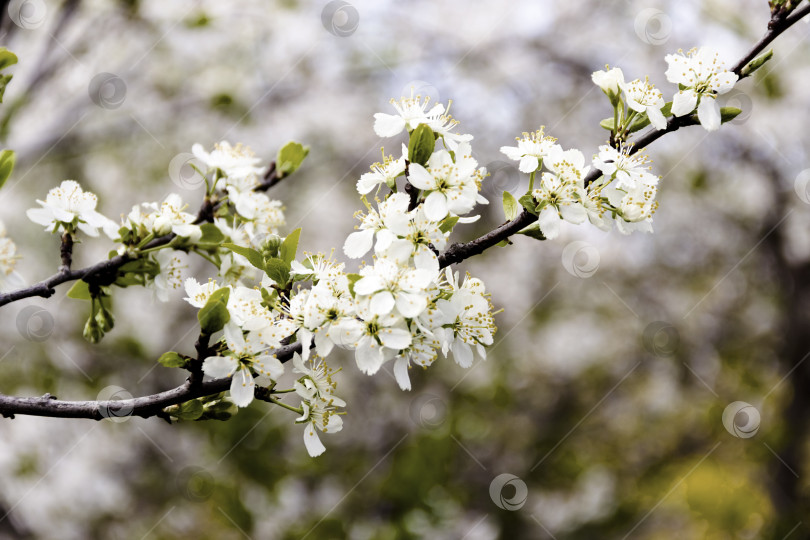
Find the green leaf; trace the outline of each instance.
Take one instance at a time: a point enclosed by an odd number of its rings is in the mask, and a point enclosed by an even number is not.
[[[15,54],[4,47],[0,47],[0,71],[18,62],[18,58]]]
[[[771,49],[766,52],[750,61],[740,72],[741,77],[747,77],[753,73],[773,57],[773,49]]]
[[[363,277],[357,273],[347,273],[346,276],[348,280],[348,287],[350,292],[353,297],[355,296],[354,290],[354,286],[357,281]]]
[[[289,264],[295,260],[296,254],[301,232],[301,228],[298,228],[293,231],[285,238],[280,247],[280,258]]]
[[[265,271],[268,276],[280,286],[284,287],[289,280],[291,267],[289,263],[279,258],[270,258],[265,261]]]
[[[0,187],[1,189],[12,173],[15,163],[16,157],[14,151],[10,150],[3,150],[0,154]]]
[[[251,265],[261,270],[264,270],[264,260],[261,254],[252,248],[240,246],[232,243],[225,243],[221,246],[247,258]]]
[[[509,239],[505,239],[495,245],[498,247],[506,247],[511,244],[510,240]]]
[[[81,300],[91,300],[91,295],[89,290],[89,286],[87,282],[80,280],[74,283],[74,284],[68,292],[67,295],[70,298]]]
[[[740,114],[741,114],[742,110],[738,108],[734,107],[723,107],[720,109],[721,117],[721,123],[725,123],[730,121]]]
[[[6,87],[13,77],[12,75],[2,75],[4,76],[0,76],[0,103],[2,103],[3,98]]]
[[[201,238],[197,241],[197,245],[201,247],[208,247],[215,248],[222,244],[226,239],[224,235],[217,226],[212,223],[203,223],[200,227],[202,234]]]
[[[204,413],[201,419],[210,419],[224,421],[229,419],[237,413],[238,409],[234,403],[224,400],[222,400],[204,405]]]
[[[518,199],[519,203],[529,212],[534,215],[539,215],[535,209],[537,204],[531,194],[525,194]]]
[[[411,163],[417,163],[421,165],[426,165],[435,148],[435,142],[436,138],[434,133],[428,125],[424,124],[419,124],[410,134],[408,149],[408,158]]]
[[[293,173],[300,167],[303,161],[307,156],[309,152],[309,147],[306,147],[299,143],[292,141],[289,142],[278,151],[276,162],[276,167],[280,178]]]
[[[196,420],[201,417],[204,411],[201,401],[196,399],[166,409],[170,415],[182,420]]]
[[[650,121],[647,113],[642,113],[641,116],[636,119],[630,126],[627,131],[627,133],[633,133],[642,129],[650,125]]]
[[[153,277],[160,273],[160,268],[158,263],[145,257],[138,259],[126,263],[119,268],[119,275],[130,273],[141,274],[147,274]]]
[[[439,226],[440,232],[446,233],[451,232],[459,220],[459,216],[448,216],[443,219]]]
[[[230,315],[227,309],[227,304],[230,292],[229,288],[223,287],[212,293],[205,305],[198,312],[198,320],[200,324],[201,330],[204,334],[211,335],[221,330],[230,319]]]
[[[169,351],[160,356],[159,360],[157,361],[165,367],[172,368],[185,368],[188,363],[188,359],[183,357],[178,353],[173,351]]]
[[[521,234],[539,240],[544,240],[546,239],[540,230],[539,223],[536,222],[518,232],[517,234]]]
[[[611,116],[611,118],[607,118],[600,121],[600,126],[605,129],[609,131],[613,131],[614,129],[614,120]]]
[[[510,192],[504,191],[502,196],[503,200],[503,208],[506,221],[512,221],[519,215],[521,206]]]
[[[672,116],[672,114],[671,110],[673,102],[669,101],[671,102],[666,102],[664,106],[660,109],[662,113],[665,117]]]

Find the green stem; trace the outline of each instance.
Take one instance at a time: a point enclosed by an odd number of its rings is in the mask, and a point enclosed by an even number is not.
[[[286,409],[296,413],[300,415],[303,415],[303,408],[297,408],[286,404],[276,399],[271,396],[270,398],[272,402]]]

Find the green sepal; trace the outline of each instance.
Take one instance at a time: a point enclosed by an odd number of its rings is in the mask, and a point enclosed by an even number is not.
[[[301,228],[297,228],[288,235],[287,236],[282,243],[279,249],[279,255],[282,260],[288,264],[290,264],[295,260],[296,254],[301,232]]]
[[[537,204],[532,195],[530,194],[525,194],[518,199],[518,202],[530,213],[536,216],[539,215],[535,209]]]
[[[743,68],[740,73],[741,78],[749,76],[753,73],[773,57],[773,49],[769,49],[768,51],[753,59],[747,64]]]
[[[204,413],[203,405],[200,400],[195,399],[184,403],[170,406],[164,409],[164,412],[180,420],[198,420]]]
[[[505,219],[508,221],[512,221],[519,215],[521,206],[512,194],[508,191],[504,191],[502,197],[502,201]]]
[[[721,123],[725,123],[731,121],[743,112],[741,109],[734,107],[723,107],[720,109],[721,119]]]
[[[276,169],[280,178],[290,175],[299,168],[309,152],[309,147],[306,147],[299,143],[290,141],[279,150],[276,159]]]
[[[200,239],[196,243],[197,246],[204,249],[216,249],[227,239],[218,227],[212,223],[203,223],[200,227],[202,234]]]
[[[275,283],[283,287],[288,283],[290,277],[291,265],[282,259],[280,258],[269,258],[265,260],[265,272]]]
[[[218,401],[204,404],[204,411],[199,420],[205,420],[209,419],[214,420],[224,421],[228,420],[238,412],[237,406],[232,402],[225,400],[218,400]]]
[[[78,280],[74,284],[67,293],[67,297],[80,300],[91,300],[91,295],[89,289],[89,285],[86,281]]]
[[[521,234],[539,240],[547,240],[540,230],[539,223],[536,222],[517,232],[517,234]]]
[[[254,249],[237,245],[232,243],[223,243],[221,246],[233,252],[243,256],[255,267],[261,270],[265,270],[264,264],[264,260],[261,254]]]
[[[410,134],[408,149],[408,158],[411,163],[417,163],[421,165],[426,165],[434,150],[436,138],[434,133],[428,125],[424,124],[419,124]]]
[[[180,354],[174,351],[169,351],[159,356],[158,362],[165,367],[170,368],[186,368],[189,363],[189,359],[180,355]]]
[[[231,290],[227,287],[223,287],[212,293],[205,305],[199,311],[197,316],[200,324],[201,332],[208,335],[213,334],[221,330],[230,319],[230,314],[227,309],[227,304]]]
[[[614,129],[614,119],[611,117],[612,118],[608,118],[601,120],[599,125],[603,128],[609,131],[613,131]]]
[[[459,216],[448,216],[443,219],[439,225],[439,229],[444,233],[452,232],[453,229],[459,220]]]
[[[355,296],[354,287],[355,283],[363,277],[357,273],[347,273],[346,276],[348,280],[348,285],[349,291],[353,297]]]
[[[18,57],[14,53],[10,51],[5,47],[0,47],[0,71],[18,62]]]
[[[16,159],[14,151],[10,150],[3,150],[0,154],[0,187],[1,189],[10,176],[14,168]]]

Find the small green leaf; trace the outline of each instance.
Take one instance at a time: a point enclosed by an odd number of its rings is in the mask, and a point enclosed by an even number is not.
[[[750,61],[740,72],[741,77],[747,77],[753,73],[773,57],[773,49],[771,49],[766,52]]]
[[[196,420],[201,417],[204,411],[203,405],[199,400],[195,399],[184,403],[167,408],[166,410],[170,415],[182,420]]]
[[[534,215],[538,215],[535,209],[537,204],[534,199],[532,195],[528,194],[525,194],[518,199],[518,202],[529,212]]]
[[[229,419],[237,413],[238,409],[234,403],[225,400],[222,400],[204,405],[204,412],[201,419],[210,419],[224,421]]]
[[[221,330],[230,319],[230,314],[227,308],[227,304],[230,292],[230,288],[224,287],[212,293],[205,305],[200,309],[197,316],[199,321],[202,333],[209,335],[213,334]]]
[[[633,133],[642,129],[650,125],[650,121],[647,113],[642,113],[630,126],[627,131],[628,134]]]
[[[283,177],[293,173],[300,167],[303,161],[307,156],[309,152],[309,147],[306,147],[299,143],[291,141],[278,151],[276,162],[276,167],[279,172],[279,177]]]
[[[4,75],[0,76],[0,103],[2,103],[3,98],[6,87],[13,77],[14,76],[10,75]]]
[[[168,351],[159,357],[158,362],[165,367],[172,368],[185,368],[188,363],[188,359],[183,357],[179,353],[172,351]]]
[[[280,286],[285,286],[289,280],[291,268],[290,264],[279,258],[270,258],[265,261],[265,271],[268,276]]]
[[[4,47],[0,47],[0,71],[18,62],[18,58],[15,54]]]
[[[91,295],[89,291],[89,286],[87,282],[80,280],[74,283],[74,284],[68,292],[67,295],[70,298],[81,300],[91,300]]]
[[[495,245],[498,247],[506,247],[511,244],[510,240],[509,239],[505,239]]]
[[[513,195],[509,191],[504,191],[502,196],[503,200],[503,208],[506,221],[511,221],[515,219],[520,212],[521,205],[517,201]]]
[[[232,243],[225,243],[221,246],[247,258],[251,265],[261,270],[264,270],[264,260],[261,254],[252,248],[240,246]]]
[[[721,123],[725,123],[730,121],[737,117],[742,111],[741,109],[734,107],[723,107],[720,109],[721,117]]]
[[[518,232],[517,234],[521,234],[539,240],[544,240],[546,239],[540,230],[539,223],[536,222]]]
[[[200,227],[202,233],[201,237],[196,244],[201,247],[209,247],[214,248],[219,246],[225,241],[225,237],[218,227],[212,223],[203,223]]]
[[[289,264],[295,259],[301,232],[301,228],[297,228],[286,237],[279,248],[280,252],[280,258]]]
[[[459,216],[448,216],[443,219],[438,228],[444,233],[452,232],[453,229],[459,220]]]
[[[347,273],[346,276],[348,280],[348,287],[350,292],[353,297],[355,296],[354,290],[354,286],[357,281],[363,277],[357,273]]]
[[[434,133],[428,125],[424,124],[419,124],[410,134],[408,149],[408,158],[411,163],[417,163],[421,165],[426,165],[435,148],[435,142],[436,138]]]
[[[16,159],[14,151],[10,150],[3,150],[0,154],[0,189],[3,186],[12,173]]]
[[[613,131],[614,129],[614,119],[612,118],[607,118],[600,121],[600,126],[605,129],[609,131]]]
[[[672,116],[672,114],[671,110],[673,102],[669,101],[671,102],[666,102],[664,106],[660,109],[662,113],[665,117]]]

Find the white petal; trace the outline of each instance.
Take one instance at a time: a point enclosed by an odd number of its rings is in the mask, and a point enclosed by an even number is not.
[[[564,204],[560,206],[560,212],[565,220],[574,224],[579,224],[584,222],[587,218],[587,212],[582,204],[576,203],[574,204]]]
[[[399,357],[395,360],[393,371],[397,382],[402,390],[411,390],[411,385],[408,373],[409,361],[406,357]]]
[[[703,94],[698,107],[698,117],[702,126],[708,131],[714,131],[720,128],[721,122],[721,115],[719,106],[714,98]]]
[[[367,230],[358,231],[349,235],[344,243],[343,250],[346,255],[351,258],[359,258],[366,254],[371,249],[373,242],[374,232],[371,228]]]
[[[396,297],[396,305],[397,309],[402,316],[408,318],[415,318],[427,308],[427,298],[425,295],[402,292]]]
[[[694,110],[697,103],[697,94],[692,89],[688,89],[679,92],[674,95],[671,111],[674,116],[680,117],[690,113]]]
[[[253,366],[259,374],[268,376],[274,380],[278,380],[283,375],[285,370],[284,366],[277,357],[268,355],[264,355],[257,357],[254,361]]]
[[[226,357],[218,356],[216,357],[209,357],[204,360],[202,368],[204,373],[210,377],[217,378],[228,377],[234,372],[237,366],[237,361],[232,357]]]
[[[253,378],[247,369],[243,367],[236,372],[233,377],[230,388],[232,401],[239,407],[246,407],[253,401],[255,384]]]
[[[371,338],[367,338],[357,349],[355,355],[356,362],[360,371],[368,375],[373,375],[378,371],[383,363],[384,359],[382,352],[382,348],[375,342]]]
[[[647,107],[646,110],[651,123],[657,130],[665,129],[667,124],[666,118],[658,107]]]
[[[536,171],[539,165],[539,161],[537,157],[528,155],[521,158],[519,165],[519,171],[526,173],[530,173]]]
[[[384,288],[384,283],[380,277],[372,274],[364,277],[360,279],[355,283],[354,288],[355,293],[361,295],[369,295]]]
[[[473,354],[470,346],[459,337],[455,341],[452,348],[454,359],[461,367],[468,368],[473,364]]]
[[[551,206],[547,206],[540,212],[538,222],[539,222],[540,230],[547,239],[551,240],[557,237],[559,233],[559,223],[560,219],[556,208]]]
[[[424,204],[424,208],[425,216],[430,220],[436,222],[440,221],[448,215],[448,209],[447,200],[444,194],[439,192],[432,192],[427,197]]]
[[[406,330],[398,328],[383,328],[379,330],[378,335],[381,343],[386,347],[395,350],[399,350],[407,348],[411,344],[412,336],[410,332]]]
[[[421,165],[416,163],[410,165],[408,179],[411,184],[419,189],[426,190],[435,188],[436,184],[435,180],[431,174]]]
[[[388,291],[380,291],[372,296],[369,306],[369,308],[373,314],[380,315],[385,315],[391,312],[395,304],[394,296]]]
[[[376,113],[374,116],[375,119],[374,128],[375,133],[380,137],[391,137],[397,135],[405,129],[405,121],[399,116],[382,113]]]
[[[326,449],[320,440],[311,422],[306,424],[303,437],[305,446],[308,452],[311,457],[316,457],[324,453]]]

